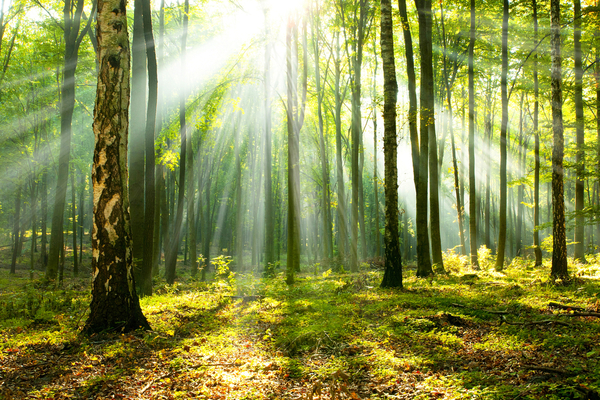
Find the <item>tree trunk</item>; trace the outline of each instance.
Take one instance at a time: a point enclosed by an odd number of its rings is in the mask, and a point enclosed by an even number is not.
[[[20,233],[20,221],[21,203],[21,199],[22,185],[18,183],[17,192],[15,198],[15,212],[13,226],[13,236],[14,240],[13,249],[10,272],[12,274],[16,274],[16,265],[17,259],[20,254],[20,248],[19,244],[20,238],[19,231]]]
[[[522,256],[522,244],[523,210],[523,205],[524,189],[523,184],[518,184],[517,195],[515,234],[515,256]],[[521,179],[524,169],[524,162],[521,161],[524,153],[526,154],[526,149],[524,149],[525,143],[523,139],[523,112],[524,92],[521,94],[519,123],[519,135],[518,150],[517,167],[518,165],[517,174],[517,178]]]
[[[77,217],[76,198],[75,175],[75,170],[74,166],[71,175],[71,190],[72,194],[71,198],[72,218],[73,240],[73,275],[78,276],[79,272],[79,268],[77,246]]]
[[[44,167],[44,171],[42,172],[41,185],[41,215],[42,213],[41,222],[41,246],[40,255],[41,265],[42,271],[46,269],[48,260],[47,249],[47,226],[48,212],[47,189],[47,182],[48,178],[47,167]]]
[[[507,85],[508,63],[508,33],[509,5],[508,0],[503,0],[502,51],[501,95],[502,101],[502,115],[501,126],[500,149],[500,197],[499,230],[497,254],[497,258],[495,268],[500,272],[504,267],[507,223],[507,136],[508,114],[508,96]]]
[[[290,15],[288,19],[286,38],[287,89],[287,128],[288,150],[288,223],[286,281],[288,285],[293,284],[295,272],[299,270],[300,258],[300,204],[299,181],[299,132],[297,129],[295,110],[297,110],[297,102],[296,98],[297,94],[296,76],[297,64],[297,21]]]
[[[144,156],[145,146],[145,136],[147,95],[147,68],[146,45],[144,33],[143,8],[143,0],[134,0],[134,12],[132,40],[132,59],[131,98],[129,148],[129,178],[130,210],[132,233],[132,245],[134,272],[137,281],[140,286],[140,292],[143,296],[146,276],[142,277],[144,252],[145,224],[144,194],[145,188],[144,176],[145,172]]]
[[[183,217],[185,185],[187,147],[187,138],[188,132],[186,124],[186,94],[184,78],[186,75],[186,48],[189,5],[189,0],[185,0],[183,15],[183,28],[181,36],[181,75],[180,79],[179,110],[180,136],[181,144],[180,148],[179,173],[177,209],[177,213],[173,232],[166,263],[165,279],[170,284],[174,283],[176,275],[176,266],[177,256],[180,244],[180,240],[183,222]]]
[[[569,277],[567,263],[567,256],[563,181],[564,173],[563,167],[564,147],[564,135],[562,108],[562,80],[560,30],[560,0],[551,0],[550,4],[551,10],[551,59],[552,63],[551,72],[552,102],[553,136],[552,169],[552,193],[553,215],[553,248],[551,274],[552,279],[558,279],[567,280]]]
[[[242,201],[242,173],[240,151],[240,131],[239,126],[235,130],[235,150],[236,168],[236,209],[235,250],[237,269],[239,271],[244,271],[243,248],[244,241],[243,238],[243,214],[244,214]],[[269,262],[267,260],[265,268],[269,271],[271,267]]]
[[[534,92],[534,112],[533,116],[534,144],[534,215],[533,238],[535,258],[535,266],[542,266],[542,253],[540,245],[540,238],[538,228],[540,224],[540,209],[539,205],[540,201],[540,146],[539,123],[539,93],[538,70],[538,50],[535,49],[533,68]],[[534,31],[534,43],[538,45],[538,30],[537,7],[537,0],[532,0]]]
[[[477,235],[476,188],[475,153],[475,100],[474,77],[474,63],[475,29],[475,0],[471,0],[470,5],[470,37],[468,53],[468,75],[469,97],[469,216],[469,228],[470,258],[471,266],[475,268],[479,267],[477,248],[478,250]],[[487,218],[489,213],[485,213]],[[489,229],[489,223],[486,228]]]
[[[429,249],[429,241],[427,221],[427,188],[426,177],[423,185],[420,184],[421,180],[420,175],[420,164],[421,160],[419,139],[417,125],[417,102],[416,79],[412,41],[412,37],[407,13],[406,0],[398,0],[399,10],[405,45],[406,63],[408,82],[409,106],[408,116],[410,139],[411,137],[411,150],[413,169],[413,173],[416,195],[416,209],[417,257],[418,268],[422,271],[431,271],[431,263]],[[424,187],[424,191],[420,189]]]
[[[374,44],[374,67],[373,90],[372,96],[373,118],[373,153],[374,161],[373,182],[374,202],[373,206],[375,223],[375,256],[379,258],[381,256],[380,235],[379,206],[378,183],[378,161],[377,156],[378,152],[377,137],[377,113],[378,113],[376,101],[376,88],[378,63],[376,47]]]
[[[574,98],[576,119],[575,123],[576,135],[576,161],[575,202],[576,220],[575,218],[574,260],[585,263],[585,245],[584,241],[585,223],[585,218],[583,214],[585,189],[584,183],[585,177],[585,158],[584,127],[583,80],[582,55],[581,42],[581,25],[582,19],[581,4],[581,0],[574,0],[574,57],[575,77]]]
[[[336,136],[336,170],[337,192],[337,208],[338,252],[342,259],[346,259],[347,255],[348,234],[346,216],[346,203],[342,151],[342,134],[341,117],[343,101],[341,93],[340,83],[341,77],[341,64],[339,40],[339,33],[336,33],[336,40],[337,44],[336,49],[336,57],[334,61],[335,67],[335,114]]]
[[[98,28],[97,35],[99,46],[98,58],[100,62],[93,127],[95,136],[94,166],[92,175],[94,194],[92,269],[93,273],[92,298],[90,314],[82,331],[87,334],[111,331],[126,332],[138,329],[151,329],[141,310],[135,288],[133,273],[128,205],[127,180],[127,144],[129,93],[129,49],[125,3],[119,0],[98,1]]]
[[[395,287],[402,288],[402,267],[399,240],[398,213],[398,182],[397,159],[396,114],[396,105],[398,88],[395,69],[393,28],[391,0],[381,0],[381,51],[384,75],[384,138],[385,178],[385,192],[386,204],[385,211],[386,219],[384,240],[385,244],[385,273],[380,287]]]
[[[320,58],[321,53],[319,43],[320,28],[319,24],[320,12],[317,1],[317,8],[316,12],[313,16],[314,31],[313,32],[313,44],[315,56],[315,76],[317,96],[317,108],[319,136],[319,144],[321,163],[321,174],[323,185],[322,195],[323,225],[323,240],[324,250],[323,255],[326,260],[333,258],[333,244],[331,218],[331,211],[329,166],[328,153],[324,136],[324,125],[322,108],[323,98],[325,91],[321,85]]]
[[[419,31],[421,62],[420,118],[420,146],[419,169],[419,187],[417,191],[417,225],[425,228],[417,231],[417,245],[421,244],[421,249],[417,249],[418,255],[417,277],[426,277],[434,273],[433,272],[429,256],[429,239],[427,226],[427,215],[429,170],[431,165],[437,172],[437,159],[434,163],[429,160],[432,154],[429,147],[433,144],[429,137],[435,130],[430,128],[434,120],[433,97],[433,74],[431,32],[431,0],[415,0],[419,17]],[[440,259],[434,258],[434,265]],[[434,198],[430,195],[430,201]],[[432,203],[431,209],[435,208]],[[434,186],[430,185],[429,190]],[[432,226],[432,235],[434,230]]]
[[[275,263],[274,241],[275,243],[275,228],[273,200],[272,177],[272,140],[271,85],[271,72],[270,68],[271,50],[269,22],[267,9],[265,12],[265,35],[268,39],[265,48],[264,94],[265,126],[265,157],[264,162],[265,188],[265,254],[265,268],[271,268],[271,264]],[[241,194],[241,182],[238,188]],[[238,167],[238,172],[242,172]],[[241,218],[241,214],[237,215]]]
[[[49,251],[48,266],[46,270],[46,279],[51,280],[56,279],[61,248],[64,212],[66,200],[72,131],[72,119],[75,103],[75,71],[77,66],[79,46],[89,27],[89,22],[80,34],[80,23],[84,4],[84,0],[78,0],[74,8],[71,0],[66,0],[63,10],[64,18],[64,37],[65,45],[63,79],[61,89],[61,138],[57,179],[57,183],[52,221],[50,246]]]

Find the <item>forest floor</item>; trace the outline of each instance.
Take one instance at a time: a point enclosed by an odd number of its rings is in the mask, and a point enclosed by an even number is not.
[[[85,321],[90,300],[89,266],[77,279],[66,273],[63,287],[53,289],[41,286],[41,273],[36,270],[33,281],[24,267],[11,277],[4,263],[0,271],[0,399],[170,399],[174,398],[241,399],[600,399],[600,259],[591,259],[588,265],[569,265],[573,278],[567,285],[548,283],[549,264],[534,269],[532,261],[516,259],[502,274],[492,269],[493,260],[483,260],[481,270],[473,271],[462,267],[465,260],[450,254],[445,261],[449,274],[418,280],[410,267],[405,270],[404,291],[379,289],[382,271],[365,262],[357,274],[337,273],[320,265],[307,266],[293,287],[286,286],[282,271],[269,279],[238,273],[202,282],[190,277],[182,265],[179,281],[171,286],[157,278],[154,295],[140,300],[153,331],[84,337],[78,333]]]

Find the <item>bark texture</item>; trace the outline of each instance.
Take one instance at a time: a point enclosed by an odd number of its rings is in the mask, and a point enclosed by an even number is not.
[[[399,241],[398,212],[398,182],[397,159],[396,114],[396,106],[398,87],[396,79],[393,39],[393,29],[391,5],[391,0],[381,0],[381,51],[384,75],[384,153],[385,175],[385,197],[386,201],[385,212],[386,219],[384,239],[385,245],[385,273],[380,287],[397,287],[402,288],[402,267]]]
[[[149,329],[149,325],[141,310],[135,288],[132,263],[131,238],[128,210],[127,181],[127,143],[130,90],[129,78],[130,58],[125,1],[120,0],[102,1],[98,2],[98,25],[97,36],[99,47],[100,70],[98,80],[93,128],[95,136],[95,145],[92,177],[94,193],[92,244],[92,259],[93,281],[91,311],[83,330],[87,334],[106,331],[129,331],[139,329]]]
[[[562,80],[560,30],[560,0],[551,0],[550,4],[551,8],[551,76],[552,98],[553,140],[552,165],[552,193],[553,215],[553,248],[551,274],[552,279],[568,279],[565,216],[564,193],[563,181],[564,175],[563,163],[564,153],[564,131],[562,109]]]

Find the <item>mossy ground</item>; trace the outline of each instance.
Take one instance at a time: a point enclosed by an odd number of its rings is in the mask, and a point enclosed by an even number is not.
[[[31,281],[29,271],[20,268],[16,276],[9,276],[7,269],[0,269],[0,399],[126,398],[131,399],[190,398],[223,399],[353,399],[585,399],[600,392],[600,319],[592,315],[575,317],[573,311],[549,307],[550,302],[581,307],[589,314],[600,311],[600,261],[589,256],[587,265],[569,265],[574,278],[567,285],[548,282],[549,264],[534,269],[532,260],[515,259],[504,272],[495,272],[491,259],[484,257],[480,271],[465,270],[465,260],[449,252],[445,265],[449,274],[418,280],[410,267],[405,270],[404,290],[380,290],[381,271],[365,263],[358,274],[336,273],[319,265],[305,266],[295,285],[287,287],[281,270],[268,280],[251,274],[222,274],[206,283],[190,277],[183,265],[176,285],[167,285],[160,279],[155,280],[155,295],[140,300],[153,331],[122,335],[110,334],[85,337],[78,333],[86,318],[90,297],[90,279],[85,270],[77,280],[67,274],[62,288],[43,287],[38,271]]]

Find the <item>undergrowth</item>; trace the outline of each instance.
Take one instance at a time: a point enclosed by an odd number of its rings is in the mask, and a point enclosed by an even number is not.
[[[88,278],[66,279],[62,288],[51,288],[29,278],[29,271],[10,277],[5,270],[0,270],[0,281],[6,282],[0,293],[0,394],[6,398],[137,398],[184,397],[233,399],[324,398],[386,399],[391,398],[489,399],[588,398],[600,392],[600,319],[594,315],[600,311],[600,261],[590,255],[588,264],[571,264],[572,281],[559,286],[548,280],[549,264],[536,268],[530,259],[515,258],[499,273],[488,250],[481,248],[479,269],[470,268],[467,258],[448,251],[445,257],[446,273],[419,280],[410,269],[404,273],[404,290],[380,290],[382,274],[377,262],[363,263],[359,273],[349,274],[332,264],[305,265],[294,286],[286,286],[284,272],[273,267],[267,277],[233,270],[229,258],[216,259],[218,270],[207,283],[191,277],[182,265],[179,280],[173,286],[156,277],[153,296],[142,298],[140,302],[153,330],[129,335],[80,336],[78,331],[84,323],[90,298]],[[551,302],[574,308],[556,308]]]

